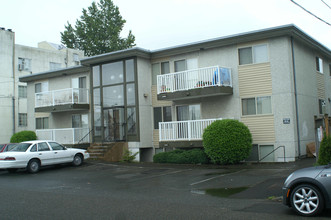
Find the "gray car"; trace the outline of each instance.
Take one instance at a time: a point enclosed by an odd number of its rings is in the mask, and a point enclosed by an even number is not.
[[[283,187],[283,203],[288,206],[293,208],[297,213],[303,216],[312,216],[321,213],[326,207],[327,209],[331,208],[331,162],[329,165],[313,167],[298,170],[289,175],[286,180]]]

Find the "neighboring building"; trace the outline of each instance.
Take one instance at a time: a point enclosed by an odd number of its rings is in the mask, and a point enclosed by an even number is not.
[[[288,25],[279,27],[235,35],[184,45],[153,51],[136,48],[113,52],[83,59],[81,62],[84,67],[80,67],[48,72],[21,77],[19,81],[28,83],[28,102],[32,104],[28,112],[39,114],[47,111],[50,128],[59,132],[78,124],[87,126],[86,134],[75,135],[81,138],[90,137],[82,141],[94,143],[117,142],[126,142],[133,152],[140,151],[140,161],[151,160],[153,153],[178,148],[202,147],[201,136],[204,128],[215,120],[225,118],[232,118],[240,120],[248,126],[253,136],[253,149],[250,160],[258,160],[271,153],[262,161],[293,161],[298,157],[306,155],[306,144],[315,141],[315,119],[331,113],[331,51],[313,39],[294,25]],[[72,105],[53,104],[54,101],[42,107],[38,104],[43,95],[35,89],[45,79],[48,83],[49,94],[59,94],[59,89],[69,89],[73,94],[80,77],[86,77],[86,88],[89,92],[89,99],[71,101]],[[33,117],[28,117],[29,129],[35,129]],[[73,138],[71,143],[78,143]]]
[[[68,49],[58,45],[46,42],[42,42],[38,44],[38,48],[36,48],[15,44],[15,33],[10,29],[0,28],[0,103],[0,124],[3,126],[0,134],[0,143],[8,143],[12,135],[17,132],[28,129],[28,118],[34,116],[27,112],[27,85],[23,82],[19,82],[19,77],[27,75],[31,75],[35,73],[73,66],[80,64],[80,59],[84,58],[83,52],[78,50]]]

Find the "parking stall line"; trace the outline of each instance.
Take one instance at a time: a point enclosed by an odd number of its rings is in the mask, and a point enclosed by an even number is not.
[[[224,174],[215,176],[216,177],[213,177],[206,179],[196,182],[190,184],[190,186],[198,185],[199,184],[210,181],[214,179],[218,179],[217,178],[229,175],[238,173],[246,170],[241,170],[236,172]]]
[[[161,174],[155,175],[150,176],[141,178],[137,178],[133,180],[129,181],[130,182],[134,182],[143,180],[150,179],[162,176],[170,175],[179,173],[193,170],[191,169],[188,169],[184,170],[178,170],[174,171]]]

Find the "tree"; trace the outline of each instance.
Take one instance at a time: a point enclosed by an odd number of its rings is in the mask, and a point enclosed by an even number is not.
[[[36,140],[37,138],[36,133],[33,131],[22,131],[17,133],[16,133],[11,137],[10,142],[13,143],[17,143],[25,141]]]
[[[94,2],[88,8],[88,10],[84,9],[82,11],[82,15],[79,20],[77,19],[74,28],[68,21],[66,26],[64,32],[61,32],[61,41],[66,47],[70,48],[83,50],[87,56],[91,56],[110,52],[129,48],[135,45],[135,38],[130,29],[127,38],[121,38],[120,34],[126,21],[121,17],[118,7],[113,4],[112,0],[100,0],[99,4]]]
[[[321,165],[326,165],[330,163],[331,163],[331,137],[330,135],[328,136],[325,135],[321,142],[320,147],[318,158],[318,164]]]
[[[211,159],[213,163],[220,164],[234,164],[239,162],[243,160],[249,156],[252,148],[252,136],[247,126],[240,122],[236,120],[228,119],[218,120],[214,122],[205,129],[203,135],[203,145],[206,153]]]

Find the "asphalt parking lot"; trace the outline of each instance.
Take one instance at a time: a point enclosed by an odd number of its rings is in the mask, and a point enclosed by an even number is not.
[[[245,164],[228,166],[170,165],[146,163],[134,163],[130,164],[118,163],[108,163],[100,161],[88,161],[81,167],[62,166],[43,169],[37,174],[28,174],[23,170],[13,174],[0,170],[0,192],[2,196],[0,200],[0,207],[1,219],[280,219],[303,219],[281,204],[281,187],[286,177],[294,170],[315,164],[314,159],[305,159],[294,163],[260,164]],[[329,211],[315,219],[330,219],[331,213]]]

